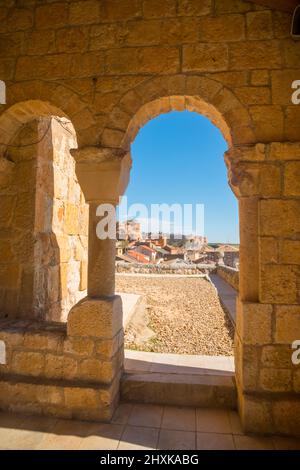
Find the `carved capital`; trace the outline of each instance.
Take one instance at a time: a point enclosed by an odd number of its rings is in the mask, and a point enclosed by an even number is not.
[[[70,153],[74,156],[76,163],[76,174],[86,200],[89,203],[97,201],[113,203],[118,205],[119,197],[123,195],[128,185],[131,166],[132,162],[130,153],[120,149],[115,149],[92,147],[87,147],[79,149],[73,149]]]
[[[226,152],[224,156],[226,165],[228,169],[228,177],[230,186],[237,197],[246,197],[259,195],[261,188],[261,169],[265,167],[266,154],[267,145],[258,143],[254,145],[238,146],[233,147]]]

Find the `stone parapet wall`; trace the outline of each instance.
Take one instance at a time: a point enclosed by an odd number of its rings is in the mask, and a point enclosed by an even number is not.
[[[111,403],[117,399],[119,370],[123,360],[123,330],[121,329],[111,338],[71,336],[67,334],[67,325],[60,323],[50,323],[31,321],[9,321],[1,320],[0,325],[0,339],[5,345],[5,355],[1,359],[6,364],[0,364],[0,408],[15,411],[33,412],[40,414],[53,414],[57,416],[106,420],[110,418]]]
[[[239,270],[236,269],[225,265],[223,266],[218,266],[216,269],[216,273],[230,285],[235,289],[238,291],[239,289]]]
[[[159,274],[190,275],[194,275],[207,274],[215,270],[215,265],[198,265],[183,267],[180,266],[176,267],[156,265],[148,264],[150,265],[145,265],[137,263],[128,263],[116,262],[116,273],[124,273],[147,274]]]

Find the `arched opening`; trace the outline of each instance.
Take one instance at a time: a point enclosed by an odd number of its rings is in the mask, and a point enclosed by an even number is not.
[[[138,295],[136,310],[131,310],[132,317],[129,321],[125,307],[126,330],[125,335],[125,347],[132,350],[160,354],[152,359],[157,362],[166,360],[177,361],[172,366],[188,365],[187,356],[194,356],[189,366],[205,369],[218,369],[227,373],[233,373],[233,341],[235,318],[235,302],[238,290],[239,242],[239,230],[237,201],[229,186],[223,155],[231,144],[230,130],[219,113],[211,106],[200,100],[181,97],[162,98],[144,106],[132,120],[124,140],[134,138],[131,148],[133,164],[130,183],[126,193],[129,218],[122,223],[123,210],[121,204],[119,230],[126,238],[117,242],[116,282],[117,292]],[[204,204],[205,232],[195,233],[195,224],[177,227],[172,219],[174,233],[161,233],[160,224],[150,220],[157,227],[155,236],[147,230],[143,214],[130,212],[131,204],[145,204],[147,214],[151,214],[151,204],[180,204],[183,210],[185,204],[192,204],[195,223],[195,204]],[[129,352],[127,364],[130,370],[133,359],[140,357]],[[145,361],[151,362],[151,353],[146,360],[142,355],[141,368],[145,367]],[[183,359],[171,358],[170,354],[186,355]],[[203,357],[213,356],[214,362]],[[166,366],[171,364],[163,363],[161,371]],[[188,231],[179,233],[182,228]]]
[[[66,321],[70,308],[84,296],[86,288],[87,234],[88,214],[83,195],[75,174],[75,162],[69,150],[77,147],[75,130],[70,120],[59,110],[46,103],[38,101],[31,101],[12,106],[1,116],[0,125],[2,131],[1,151],[0,196],[3,209],[1,220],[1,253],[6,253],[7,257],[2,257],[0,263],[1,280],[0,317],[46,320],[51,321]]]

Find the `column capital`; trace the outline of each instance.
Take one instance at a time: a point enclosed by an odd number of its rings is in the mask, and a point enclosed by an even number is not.
[[[118,204],[119,200],[119,196],[123,195],[127,187],[129,180],[130,171],[132,164],[131,156],[130,152],[125,151],[121,149],[114,149],[99,147],[85,147],[83,148],[70,150],[76,162],[76,174],[87,203],[97,202]]]

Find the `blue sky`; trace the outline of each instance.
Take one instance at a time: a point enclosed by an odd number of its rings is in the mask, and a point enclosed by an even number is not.
[[[126,192],[128,200],[128,205],[135,203],[142,203],[147,205],[164,203],[171,204],[175,203],[204,204],[204,232],[210,242],[225,242],[238,243],[239,239],[238,230],[238,212],[237,201],[227,183],[227,172],[222,153],[227,150],[227,145],[220,131],[206,118],[196,113],[186,111],[164,114],[150,121],[141,129],[132,145],[132,155],[133,163],[130,182]]]

